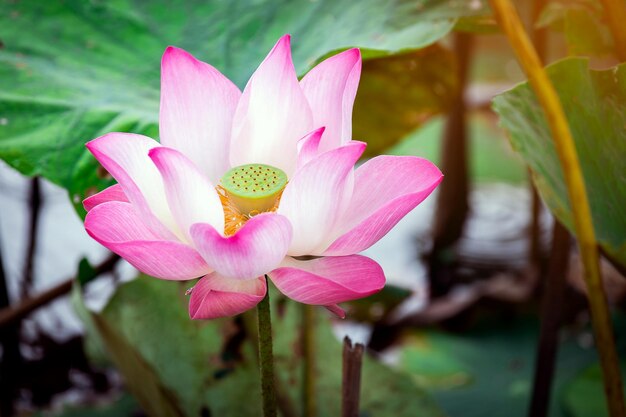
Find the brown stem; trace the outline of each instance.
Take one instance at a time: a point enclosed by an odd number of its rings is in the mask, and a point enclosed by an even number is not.
[[[21,365],[23,359],[19,349],[20,323],[18,322],[5,327],[0,326],[0,346],[2,349],[2,354],[0,358],[0,416],[12,416],[14,412],[14,400],[17,396],[19,386],[18,381]],[[8,291],[7,280],[3,266],[2,255],[0,251],[0,307],[6,309],[10,308],[10,300]]]
[[[547,416],[550,401],[551,389],[558,349],[558,338],[561,325],[562,307],[566,285],[566,278],[568,271],[570,248],[570,236],[567,230],[557,221],[554,226],[551,256],[547,275],[545,279],[545,285],[541,307],[541,326],[535,366],[533,389],[528,417],[543,417]]]
[[[464,92],[467,81],[470,54],[472,42],[472,36],[466,33],[457,32],[454,36],[454,51],[458,61],[457,70],[458,89],[452,100],[451,108],[446,121],[441,149],[441,169],[445,176],[444,180],[438,190],[436,214],[434,221],[433,236],[433,247],[430,257],[430,266],[431,292],[435,295],[445,294],[450,284],[448,277],[449,266],[445,260],[445,254],[458,239],[462,233],[468,210],[468,194],[469,184],[466,121],[466,104],[464,98]]]
[[[540,274],[541,268],[541,244],[540,246],[541,238],[541,222],[540,222],[542,210],[541,201],[533,182],[530,179],[529,184],[531,195],[531,221],[529,229],[529,246],[528,259],[532,272],[530,273]]]
[[[343,356],[343,371],[342,394],[342,417],[358,417],[359,413],[360,387],[361,381],[361,369],[364,346],[361,344],[352,345],[350,338],[346,336],[344,339]]]
[[[71,278],[66,280],[46,291],[33,297],[22,300],[14,306],[4,307],[0,312],[0,329],[11,324],[21,320],[35,310],[43,306],[61,296],[67,294],[71,290],[76,278]],[[113,254],[93,269],[96,276],[111,271],[120,258],[117,254]]]
[[[30,188],[29,202],[30,210],[28,240],[27,249],[25,259],[23,277],[20,290],[21,298],[26,298],[32,286],[34,279],[33,274],[38,232],[39,228],[39,221],[42,203],[41,188],[39,176],[31,179]]]

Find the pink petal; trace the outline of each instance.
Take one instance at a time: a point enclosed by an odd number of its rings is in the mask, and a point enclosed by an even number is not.
[[[251,218],[232,236],[224,237],[209,224],[201,223],[194,224],[191,228],[191,235],[196,247],[209,265],[216,271],[226,277],[243,280],[253,278],[264,274],[276,267],[284,257],[288,249],[292,234],[291,226],[285,217],[272,213],[262,213]]]
[[[345,310],[340,307],[340,306],[336,304],[332,304],[330,305],[324,306],[326,309],[335,315],[339,318],[344,319],[346,318],[346,314]]]
[[[302,138],[298,143],[298,150],[297,169],[299,169],[318,155],[318,151],[321,139],[323,134],[325,130],[325,127],[321,127],[309,133]]]
[[[233,138],[230,155],[231,164],[235,166],[253,163],[263,163],[280,168],[290,175],[296,167],[297,141],[312,130],[312,117],[309,105],[299,85],[291,56],[289,35],[285,35],[278,42],[250,79],[244,91],[236,111],[233,123]]]
[[[148,156],[148,152],[152,149],[160,146],[156,141],[141,135],[122,133],[110,133],[86,143],[87,147],[104,168],[117,180],[128,199],[136,208],[147,225],[165,239],[174,239],[176,235],[181,236],[178,228],[169,210],[160,174]]]
[[[328,306],[335,312],[334,304],[366,297],[379,291],[384,287],[385,279],[383,270],[376,262],[366,257],[357,255],[342,257],[327,257],[306,261],[299,261],[287,257],[280,267],[270,272],[269,276],[280,291],[287,296],[301,303]]]
[[[320,145],[320,152],[330,150],[348,142],[352,137],[352,111],[360,77],[361,69],[361,55],[359,49],[351,49],[326,59],[315,67],[301,80],[300,84],[313,112],[313,121],[315,126],[326,126],[327,130]]]
[[[212,183],[216,183],[229,167],[228,163],[232,122],[235,110],[241,94],[238,88],[217,70],[211,66],[198,60],[186,51],[171,46],[166,49],[162,59],[161,80],[160,138],[163,145],[177,149],[190,158]]]
[[[354,192],[351,201],[343,219],[339,222],[338,237],[323,254],[328,255],[349,255],[366,249],[378,241],[409,212],[425,199],[437,186],[441,181],[443,176],[437,167],[426,159],[408,156],[379,156],[368,161],[356,170]]]
[[[115,184],[98,193],[91,196],[83,200],[83,205],[86,211],[89,211],[98,205],[105,202],[114,201],[128,202],[128,199],[124,193],[124,192],[119,184]]]
[[[207,223],[214,227],[219,233],[223,233],[224,225],[224,211],[219,197],[215,188],[206,177],[196,167],[192,161],[179,152],[170,148],[161,147],[150,150],[149,155],[162,175],[166,194],[170,209],[183,233],[191,241],[189,231],[192,224],[197,223]]]
[[[131,204],[127,203],[114,201],[101,204],[89,211],[85,220],[85,228],[89,235],[101,244],[125,259],[136,268],[142,272],[155,277],[170,280],[183,280],[192,279],[206,274],[211,271],[200,255],[193,248],[179,242],[161,240],[151,229],[146,226]]]
[[[293,227],[293,237],[288,255],[297,256],[315,254],[316,249],[324,243],[323,251],[328,245],[327,240],[335,222],[339,217],[345,207],[351,192],[353,167],[365,148],[365,144],[361,142],[351,142],[344,146],[325,153],[312,160],[296,172],[287,185],[281,197],[278,212],[288,218]]]
[[[211,319],[232,316],[242,313],[254,307],[262,300],[266,293],[266,281],[264,277],[248,280],[235,280],[223,277],[215,272],[202,278],[193,288],[190,299],[189,306],[189,314],[191,319]]]

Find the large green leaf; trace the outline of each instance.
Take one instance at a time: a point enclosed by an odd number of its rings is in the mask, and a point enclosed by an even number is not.
[[[367,141],[366,156],[374,156],[381,153],[413,131],[432,116],[443,112],[449,107],[454,96],[454,90],[458,88],[454,70],[455,62],[453,54],[439,45],[434,45],[419,51],[371,59],[364,63],[360,86],[354,110],[354,122],[353,135],[354,139]]]
[[[254,312],[247,313],[243,321],[252,325],[247,328],[247,337],[238,332],[232,319],[205,321],[193,321],[188,318],[184,284],[141,277],[120,287],[101,313],[90,312],[86,318],[79,299],[75,301],[90,329],[95,331],[123,376],[128,387],[148,414],[152,416],[199,416],[202,409],[207,409],[211,415],[226,416],[255,416],[259,415],[260,389],[255,348],[251,340],[254,329]],[[415,385],[408,376],[400,374],[366,356],[364,360],[361,409],[365,415],[410,417],[419,409],[421,417],[438,417],[442,414],[431,398]],[[299,342],[300,328],[298,305],[273,293],[273,314],[275,360],[277,376],[282,390],[292,404],[299,406],[301,368]],[[318,368],[318,396],[320,417],[340,415],[341,357],[341,344],[332,333],[327,311],[319,308],[316,331]]]
[[[548,73],[559,95],[574,138],[590,202],[595,230],[600,245],[612,259],[626,266],[626,195],[624,160],[626,159],[626,64],[602,71],[590,70],[586,59],[569,58],[548,67]],[[534,180],[543,199],[557,218],[573,231],[572,214],[562,173],[553,142],[542,111],[532,91],[526,82],[494,98],[494,109],[500,116],[502,126],[509,131],[514,148],[520,153],[534,173]]]
[[[121,0],[109,1],[55,0],[49,1],[27,0],[18,2],[1,0],[0,13],[3,18],[0,35],[3,47],[0,51],[0,157],[25,175],[40,175],[68,189],[75,203],[91,192],[108,184],[110,179],[98,172],[96,163],[86,152],[83,145],[86,141],[110,131],[130,131],[156,136],[159,98],[159,60],[164,49],[169,43],[182,47],[221,70],[241,87],[277,39],[285,33],[293,34],[294,58],[298,71],[305,72],[321,57],[331,52],[353,46],[363,47],[365,58],[414,49],[433,43],[451,31],[457,17],[484,13],[484,4],[435,0],[382,2],[377,0],[353,2],[329,0],[272,1],[268,0],[212,1]]]

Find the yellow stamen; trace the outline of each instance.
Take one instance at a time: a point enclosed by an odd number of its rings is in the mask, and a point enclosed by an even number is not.
[[[224,232],[226,236],[232,236],[252,217],[263,212],[275,212],[278,208],[280,200],[281,199],[283,190],[280,191],[273,206],[266,210],[261,212],[262,211],[254,210],[245,214],[241,212],[239,208],[233,202],[224,188],[219,184],[216,189],[220,198],[224,211],[225,222],[224,227]]]

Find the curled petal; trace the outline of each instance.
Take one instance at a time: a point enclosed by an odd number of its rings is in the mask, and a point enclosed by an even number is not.
[[[136,268],[142,272],[158,278],[170,280],[188,280],[204,275],[211,271],[200,255],[192,248],[180,242],[162,240],[151,229],[146,226],[129,203],[112,201],[98,205],[88,212],[85,221],[85,228],[89,235],[101,244],[125,259]]]
[[[313,112],[313,121],[315,126],[326,126],[327,130],[320,145],[320,151],[324,152],[338,147],[352,139],[352,111],[361,72],[361,55],[359,49],[350,49],[327,59],[316,66],[301,80],[300,84]]]
[[[334,312],[338,312],[334,304],[366,297],[379,291],[384,287],[385,279],[382,268],[374,261],[366,257],[358,255],[341,257],[327,257],[315,259],[308,261],[300,261],[290,258],[286,258],[280,267],[270,272],[269,276],[280,291],[287,296],[301,303],[327,306]]]
[[[312,160],[296,172],[287,185],[281,197],[278,213],[287,217],[293,226],[293,238],[289,251],[289,255],[296,256],[315,254],[316,249],[325,242],[335,222],[339,217],[351,192],[353,167],[365,148],[365,144],[361,142],[352,142],[344,146],[325,153]]]
[[[162,237],[166,239],[175,239],[175,236],[181,236],[177,226],[169,210],[160,174],[148,156],[149,150],[160,146],[157,142],[145,136],[126,133],[111,133],[88,142],[86,146],[106,170],[117,180],[128,199],[137,209],[148,226]]]
[[[186,51],[169,46],[162,57],[161,76],[160,137],[162,145],[177,149],[193,161],[203,174],[207,176],[215,184],[229,167],[228,162],[232,121],[241,93],[235,85],[212,66],[198,60]]]
[[[230,157],[232,166],[254,163],[263,163],[280,168],[289,175],[295,170],[297,157],[297,141],[313,129],[311,110],[298,82],[291,56],[289,35],[285,35],[277,43],[250,79],[239,102],[234,116]]]
[[[336,231],[338,238],[324,251],[324,255],[340,256],[354,254],[366,249],[378,241],[410,211],[425,199],[437,186],[441,181],[443,176],[437,167],[427,160],[418,157],[402,156],[380,156],[370,160],[357,169],[355,175],[354,193],[342,220],[338,222]]]
[[[223,276],[235,279],[245,280],[262,275],[279,265],[286,254],[292,235],[292,229],[288,220],[283,216],[272,213],[265,213],[254,216],[249,220],[232,236],[224,237],[209,224],[201,223],[194,224],[191,228],[191,236],[197,249],[211,267]]]
[[[181,153],[171,148],[162,147],[152,149],[149,154],[162,176],[168,203],[171,211],[183,233],[190,242],[189,229],[193,223],[207,223],[213,226],[218,232],[223,233],[224,225],[224,211],[217,192],[206,176],[202,174],[190,160]]]
[[[266,281],[264,277],[248,280],[235,280],[224,277],[215,272],[202,278],[192,289],[189,305],[189,314],[191,319],[212,319],[222,317],[233,316],[244,312],[254,307],[262,300],[266,293]]]
[[[324,126],[309,133],[302,138],[298,143],[298,152],[297,169],[299,169],[317,156],[321,139],[325,130]]]
[[[124,193],[121,186],[119,184],[115,184],[100,192],[89,197],[83,200],[83,205],[86,211],[89,211],[98,205],[107,202],[111,201],[115,201],[128,202],[128,199]]]
[[[330,304],[332,305],[328,305],[324,306],[326,309],[335,315],[339,318],[344,319],[346,318],[346,314],[345,310],[340,307],[339,305],[335,304]]]

